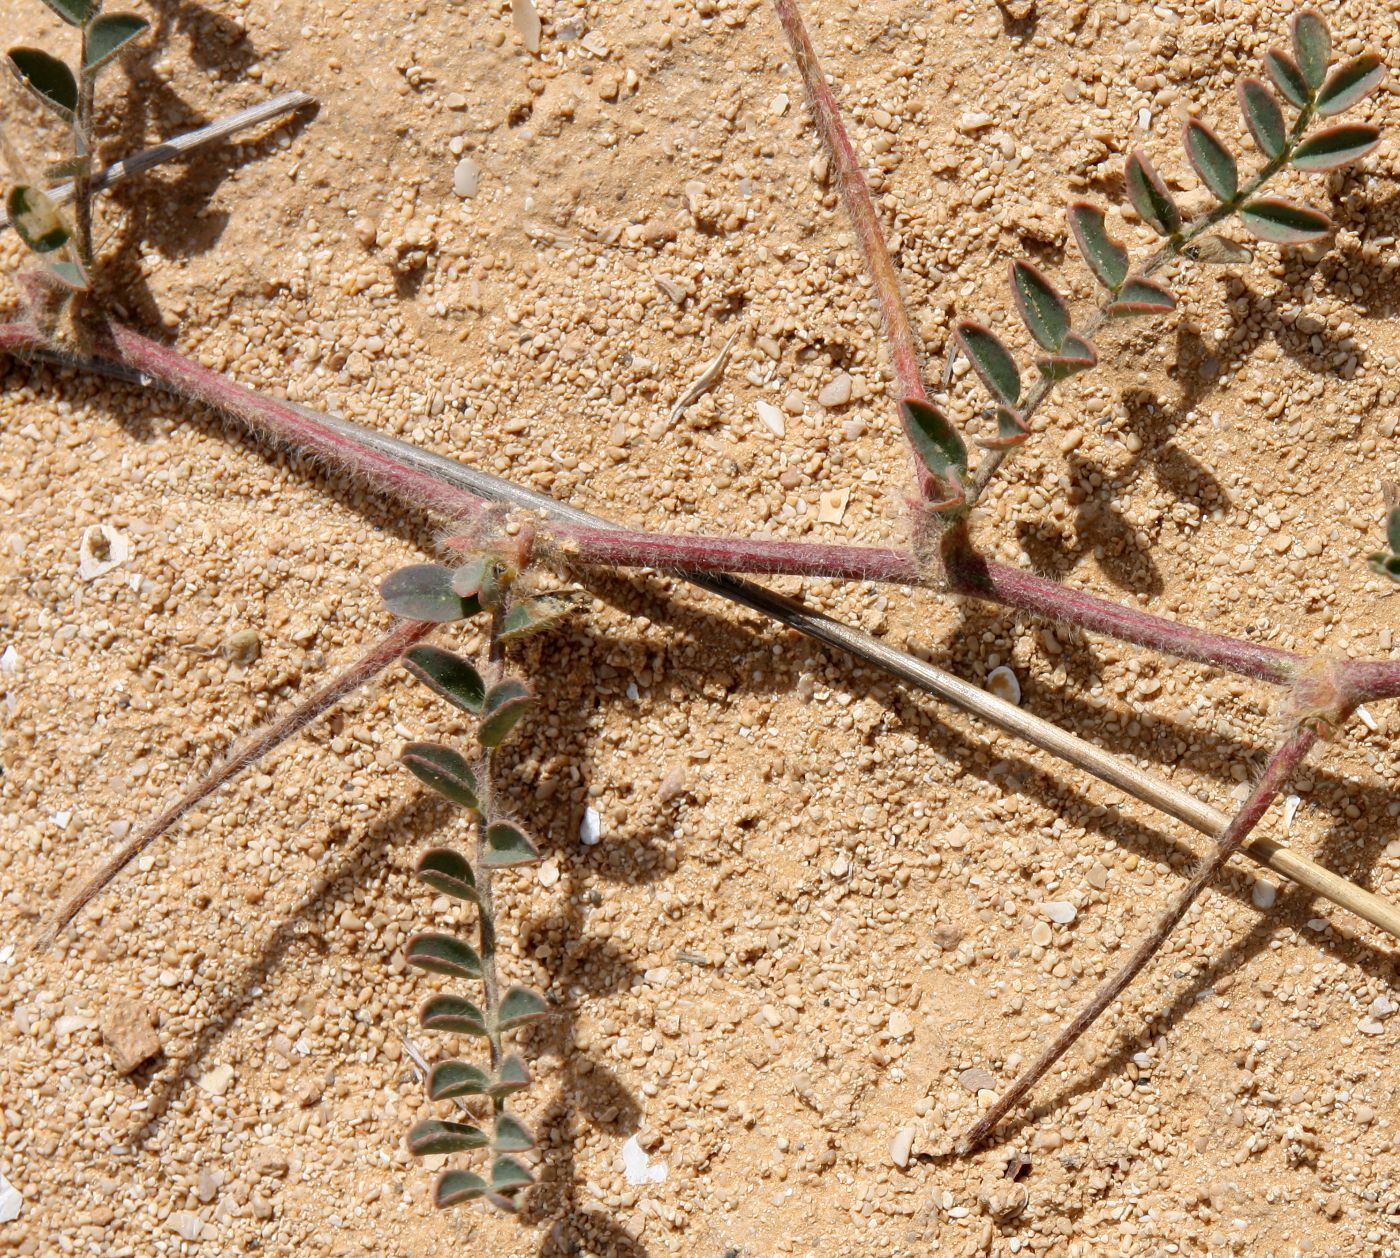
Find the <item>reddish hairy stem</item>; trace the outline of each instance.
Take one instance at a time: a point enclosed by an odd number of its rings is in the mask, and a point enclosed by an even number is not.
[[[794,55],[812,109],[819,134],[832,159],[837,185],[865,261],[892,357],[901,396],[927,402],[919,364],[918,348],[895,268],[858,157],[843,124],[838,106],[794,0],[774,0],[774,7]],[[917,455],[914,460],[921,498],[927,501],[943,496],[943,491]],[[916,449],[911,437],[910,450]]]
[[[1115,604],[1044,578],[988,560],[963,548],[944,557],[949,587],[956,593],[982,598],[1185,659],[1203,663],[1279,685],[1290,684],[1307,659],[1287,651],[1213,633]]]
[[[550,525],[570,549],[570,557],[588,564],[665,568],[686,571],[739,572],[820,577],[914,585],[921,583],[917,564],[911,552],[884,548],[668,534]]]
[[[291,711],[247,740],[235,752],[111,855],[98,870],[87,878],[66,900],[40,938],[40,947],[47,947],[75,916],[135,859],[199,803],[398,660],[410,648],[434,631],[438,625],[421,621],[404,621],[345,671]]]
[[[957,1151],[964,1154],[980,1145],[999,1122],[1118,997],[1157,952],[1206,886],[1213,880],[1266,813],[1273,800],[1308,755],[1318,736],[1310,726],[1298,730],[1274,753],[1244,804],[1219,839],[1213,852],[1202,861],[1186,887],[1162,915],[1149,934],[1136,949],[1126,964],[1101,986],[1062,1031],[958,1142]]]

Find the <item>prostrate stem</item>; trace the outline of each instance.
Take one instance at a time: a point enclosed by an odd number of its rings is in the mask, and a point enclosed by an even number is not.
[[[1155,955],[1202,891],[1214,880],[1268,810],[1271,802],[1306,758],[1318,736],[1310,726],[1295,731],[1274,754],[1243,805],[1219,839],[1213,852],[1199,865],[1185,889],[1176,898],[1118,972],[1102,984],[1087,1003],[959,1141],[956,1152],[967,1153],[985,1141],[1000,1120],[1032,1089],[1052,1065],[1083,1035]]]
[[[78,913],[138,856],[202,801],[398,660],[410,648],[438,627],[430,622],[406,621],[400,623],[370,651],[300,705],[247,740],[233,754],[118,849],[66,899],[39,938],[39,947],[47,947]]]

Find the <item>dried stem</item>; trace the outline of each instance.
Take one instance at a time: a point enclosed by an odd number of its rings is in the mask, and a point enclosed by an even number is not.
[[[503,1053],[501,1033],[498,1026],[500,1003],[500,987],[496,959],[496,932],[493,891],[494,869],[488,859],[487,831],[489,823],[487,812],[494,807],[492,772],[493,768],[493,748],[487,744],[483,749],[479,779],[484,798],[475,820],[476,844],[473,865],[477,881],[480,957],[490,1062],[493,1076],[499,1071]],[[504,605],[499,603],[491,609],[489,653],[493,681],[499,677],[505,647],[500,635],[503,625]],[[504,1108],[504,1099],[498,1095],[494,1100],[494,1111],[499,1114]]]
[[[39,938],[39,947],[48,947],[79,912],[135,859],[191,810],[226,783],[265,756],[388,667],[438,626],[428,622],[408,621],[401,622],[372,649],[306,701],[246,741],[233,754],[115,852],[68,897]]]
[[[919,363],[919,352],[897,274],[858,157],[843,124],[837,104],[794,0],[774,0],[774,7],[795,58],[822,141],[831,157],[835,178],[871,280],[902,397],[927,401]],[[921,498],[928,502],[943,496],[943,491],[918,456],[913,457]]]
[[[1084,1034],[1156,954],[1198,896],[1210,884],[1264,816],[1275,797],[1306,758],[1318,736],[1311,726],[1296,730],[1273,755],[1243,805],[1219,839],[1213,852],[1199,864],[1189,883],[1166,910],[1123,967],[1101,985],[1087,1003],[958,1142],[957,1151],[965,1154],[985,1141],[999,1121],[1035,1086],[1052,1065]]]

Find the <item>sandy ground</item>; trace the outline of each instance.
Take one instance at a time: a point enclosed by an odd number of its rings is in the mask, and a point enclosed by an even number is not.
[[[1201,840],[1133,803],[849,662],[658,576],[591,580],[592,602],[569,632],[518,652],[543,701],[506,763],[505,788],[549,850],[544,869],[501,878],[506,975],[547,992],[555,1014],[523,1043],[537,1081],[519,1107],[542,1137],[538,1186],[520,1220],[428,1205],[432,1172],[407,1157],[402,1135],[428,1108],[400,1038],[442,1055],[414,1015],[436,982],[404,968],[404,940],[452,914],[408,876],[417,851],[461,832],[393,763],[403,741],[467,731],[398,674],[213,802],[98,902],[50,955],[29,949],[39,918],[99,854],[260,721],[327,677],[386,627],[377,580],[433,548],[433,525],[155,395],[10,363],[0,396],[0,1172],[22,1199],[0,1254],[265,1255],[1386,1254],[1400,1253],[1394,940],[1241,864],[997,1145],[963,1161],[934,1156],[1115,962],[1187,870]],[[320,114],[158,173],[103,203],[110,280],[129,319],[245,383],[344,413],[633,524],[857,541],[902,537],[905,466],[860,270],[773,16],[758,0],[547,2],[541,55],[523,49],[506,5],[250,0],[207,8],[140,2],[157,26],[150,46],[104,80],[103,122],[112,156],[294,86],[317,94]],[[1110,333],[1104,367],[1061,391],[977,522],[988,551],[1123,601],[1299,650],[1392,656],[1394,604],[1363,562],[1379,537],[1380,479],[1398,476],[1394,138],[1358,174],[1308,180],[1341,227],[1330,250],[1184,277],[1176,316]],[[1073,195],[1121,200],[1121,153],[1139,140],[1200,204],[1174,136],[1191,106],[1245,152],[1231,90],[1283,33],[1287,12],[1232,0],[1183,5],[810,0],[812,29],[870,167],[932,363],[954,317],[989,317],[1023,350],[1002,286],[1006,260],[1030,255],[1082,301],[1091,281],[1066,244],[1062,204]],[[934,595],[816,582],[809,600],[975,680],[1008,663],[1029,706],[1226,808],[1272,745],[1274,696],[1258,686]],[[1394,712],[1378,708],[1296,781],[1297,814],[1270,831],[1390,898],[1400,898]],[[100,1029],[125,1000],[155,1020],[162,1054],[131,1076],[116,1073]],[[1396,8],[1376,2],[1333,15],[1347,51],[1400,44]],[[125,562],[89,581],[78,574],[85,529],[101,523],[129,544]],[[30,1],[4,6],[0,35],[62,47],[57,20]],[[672,425],[671,402],[736,332],[724,379]],[[59,141],[11,91],[5,125],[32,150]],[[634,1134],[663,1179],[629,1185],[621,1149]],[[1385,90],[1364,111],[1396,134],[1396,96]],[[597,809],[602,841],[580,845],[584,808]],[[954,407],[966,422],[980,403],[964,377]],[[891,1142],[913,1136],[909,1166],[893,1165]],[[1050,901],[1074,905],[1073,923],[1049,924]]]

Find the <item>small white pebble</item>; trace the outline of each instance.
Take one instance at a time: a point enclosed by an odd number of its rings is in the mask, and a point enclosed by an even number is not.
[[[600,829],[601,819],[599,814],[595,808],[590,806],[585,809],[580,826],[580,842],[586,846],[596,845],[600,840]]]
[[[0,654],[0,674],[15,676],[19,670],[19,656],[12,643]]]
[[[480,184],[480,168],[477,162],[470,158],[463,158],[456,166],[453,176],[453,190],[456,195],[463,198],[471,198],[477,194]]]
[[[1358,1029],[1361,1033],[1374,1036],[1380,1035],[1384,1033],[1384,1024],[1378,1019],[1369,1017],[1360,1021],[1358,1025]]]
[[[1358,706],[1355,711],[1357,716],[1367,728],[1370,732],[1378,732],[1379,726],[1375,718],[1365,706]]]
[[[1041,904],[1040,908],[1051,922],[1063,925],[1072,923],[1077,918],[1077,907],[1068,901],[1046,901]]]
[[[759,419],[766,429],[776,437],[783,437],[785,433],[785,418],[783,412],[779,407],[768,401],[760,399],[755,403]]]
[[[1367,1011],[1373,1018],[1384,1019],[1396,1011],[1397,1005],[1387,995],[1383,994],[1376,997],[1371,1003]],[[0,954],[0,960],[5,959]]]
[[[216,1067],[200,1076],[197,1082],[200,1089],[213,1096],[223,1096],[227,1091],[234,1077],[233,1068],[225,1064]]]
[[[825,384],[818,393],[818,402],[825,408],[830,409],[848,404],[852,394],[852,379],[847,373],[841,372]]]
[[[661,1183],[666,1179],[668,1167],[664,1161],[651,1165],[646,1152],[641,1148],[637,1135],[633,1134],[622,1146],[622,1155],[625,1177],[629,1185],[637,1186],[649,1183]]]
[[[560,871],[558,861],[552,859],[544,862],[538,869],[537,878],[540,884],[546,887],[552,887],[559,881]]]
[[[838,879],[846,877],[850,870],[850,863],[847,857],[843,852],[836,856],[830,867],[830,871],[831,876]]]
[[[625,692],[628,699],[635,702],[639,700],[640,696],[639,690],[635,682],[629,682]]]
[[[979,1092],[996,1088],[996,1081],[993,1075],[983,1067],[973,1067],[959,1073],[958,1080],[961,1086],[970,1092]]]
[[[1285,799],[1284,804],[1283,817],[1285,829],[1290,829],[1301,803],[1300,797],[1295,794],[1290,794]]]
[[[897,1009],[891,1013],[887,1026],[890,1036],[896,1039],[902,1039],[912,1035],[914,1028],[912,1019],[907,1012]]]
[[[1268,909],[1274,906],[1277,896],[1277,887],[1266,880],[1256,879],[1252,885],[1251,897],[1253,904],[1259,909]]]
[[[911,1124],[902,1127],[896,1132],[890,1144],[890,1156],[893,1163],[896,1167],[903,1169],[907,1167],[911,1157],[913,1144],[916,1133],[916,1127]]]
[[[984,688],[994,696],[1013,705],[1019,705],[1022,693],[1018,678],[1012,670],[1005,666],[999,666],[988,673]]]
[[[1035,923],[1031,930],[1030,937],[1032,944],[1041,947],[1049,946],[1053,938],[1053,933],[1048,923],[1042,921]]]

